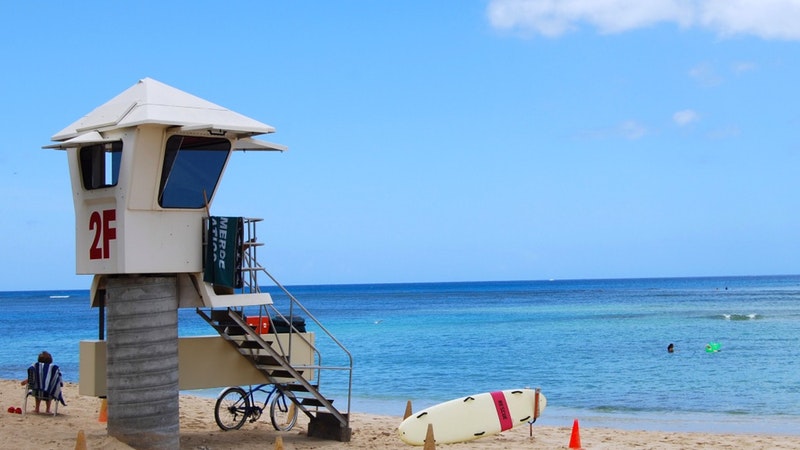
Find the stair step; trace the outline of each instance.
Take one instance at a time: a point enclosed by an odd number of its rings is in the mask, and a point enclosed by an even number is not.
[[[256,367],[257,369],[270,372],[269,375],[274,378],[281,378],[294,379],[294,376],[288,371],[283,369],[279,366],[267,366],[257,365]],[[302,371],[298,371],[299,374],[302,375]]]
[[[231,310],[230,312],[227,310],[211,310],[211,319],[212,321],[222,325],[238,325],[236,321],[231,317],[233,316],[237,317],[242,320],[244,320],[244,315],[240,312]]]
[[[301,399],[300,404],[304,406],[318,407],[322,407],[324,406],[321,401],[315,398],[305,398]],[[332,404],[334,400],[330,399],[326,399],[328,402]]]
[[[280,367],[280,362],[272,356],[264,355],[245,355],[250,358],[253,363],[259,366],[267,366]]]
[[[243,334],[241,335],[237,335],[233,336],[232,335],[230,340],[236,342],[251,341],[256,342],[255,338],[254,338],[249,334]],[[267,344],[271,344],[273,342],[270,338],[269,340],[266,335],[261,335],[262,340],[264,340]]]
[[[229,312],[242,318],[242,313],[237,311],[225,309],[210,309],[210,318],[214,321],[220,322],[223,321],[232,321]]]
[[[309,393],[308,389],[304,385],[296,383],[289,383],[282,385],[282,389],[293,392],[304,393],[302,392]],[[318,390],[318,385],[311,385],[313,390]]]
[[[248,334],[246,330],[237,324],[233,323],[233,324],[226,326],[224,330],[226,334],[233,336],[239,336],[246,335]]]
[[[244,340],[240,341],[235,341],[238,346],[240,350],[243,349],[263,349],[262,345],[258,342],[253,340]]]
[[[270,363],[260,364],[254,362],[253,365],[260,370],[267,371],[275,371],[284,370],[287,368],[284,366],[280,365],[280,363],[274,362]],[[303,373],[300,371],[298,371],[298,373]]]

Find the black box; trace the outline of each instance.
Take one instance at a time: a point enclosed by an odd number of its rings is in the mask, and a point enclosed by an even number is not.
[[[278,316],[273,316],[272,319],[275,333],[286,333],[290,332],[290,328],[289,324],[285,318]],[[302,333],[306,332],[305,318],[297,316],[291,317],[291,323],[294,328],[296,332],[300,332]]]

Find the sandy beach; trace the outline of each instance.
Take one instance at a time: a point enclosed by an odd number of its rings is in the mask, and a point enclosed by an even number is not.
[[[276,440],[280,435],[284,449],[401,449],[422,448],[405,445],[394,432],[402,417],[382,416],[354,413],[351,421],[352,441],[347,443],[305,437],[306,421],[301,417],[297,426],[289,432],[280,433],[272,429],[268,419],[246,424],[241,430],[224,432],[216,426],[213,416],[214,399],[183,395],[180,402],[181,449],[206,450],[254,448],[275,448]],[[69,383],[63,388],[67,406],[60,407],[58,416],[37,415],[33,412],[33,401],[28,403],[30,414],[21,415],[4,412],[0,424],[0,434],[3,448],[74,449],[79,431],[83,430],[88,448],[118,450],[131,448],[106,434],[106,424],[98,421],[101,400],[91,397],[79,396],[77,384]],[[718,449],[800,449],[800,436],[630,431],[602,428],[580,427],[581,447],[588,449]],[[500,434],[467,443],[436,446],[449,449],[556,449],[569,448],[572,424],[562,427],[533,426],[533,438],[527,425]],[[5,412],[10,406],[21,407],[23,390],[18,381],[0,379],[0,397]]]

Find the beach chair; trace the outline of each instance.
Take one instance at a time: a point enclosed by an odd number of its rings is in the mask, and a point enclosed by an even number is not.
[[[27,411],[27,405],[28,397],[33,397],[41,402],[51,401],[51,413],[55,416],[58,412],[58,407],[59,403],[66,406],[62,394],[61,389],[63,385],[62,377],[59,366],[52,364],[38,362],[31,365],[28,369],[28,381],[25,387],[25,392],[22,411],[24,415]]]

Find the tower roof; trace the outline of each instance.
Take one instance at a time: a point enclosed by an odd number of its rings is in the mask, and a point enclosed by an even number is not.
[[[60,142],[76,138],[87,133],[100,132],[149,124],[155,124],[181,127],[188,132],[207,129],[234,132],[239,138],[275,132],[273,127],[167,85],[150,78],[145,78],[54,135],[51,139]]]

